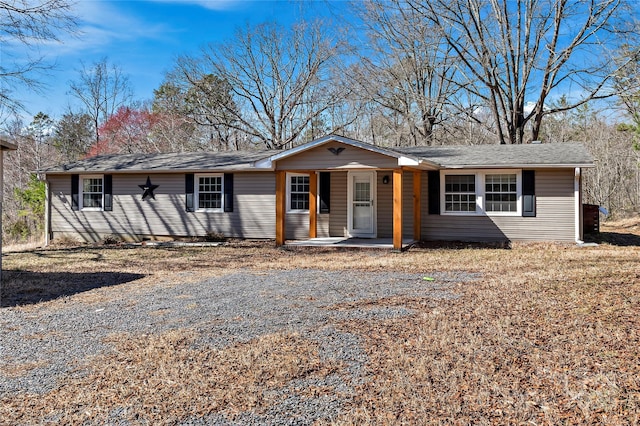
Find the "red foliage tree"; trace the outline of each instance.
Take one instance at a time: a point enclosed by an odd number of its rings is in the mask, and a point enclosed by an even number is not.
[[[163,147],[158,144],[154,135],[154,128],[161,118],[156,114],[144,109],[138,110],[127,107],[121,107],[102,125],[99,128],[99,141],[91,146],[87,152],[88,157],[105,154],[163,152]]]

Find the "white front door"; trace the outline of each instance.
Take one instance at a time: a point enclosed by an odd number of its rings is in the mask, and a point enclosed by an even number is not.
[[[349,172],[348,185],[348,200],[349,204],[348,213],[348,227],[349,235],[353,237],[376,238],[375,194],[376,196],[375,172]]]

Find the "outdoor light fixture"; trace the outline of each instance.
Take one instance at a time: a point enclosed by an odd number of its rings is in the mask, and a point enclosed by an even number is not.
[[[389,175],[385,175],[384,177],[383,175],[382,183],[386,185],[387,184],[390,182],[390,178]]]

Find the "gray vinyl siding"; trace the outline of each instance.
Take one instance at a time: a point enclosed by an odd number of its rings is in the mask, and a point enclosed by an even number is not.
[[[378,238],[393,238],[393,171],[378,171],[377,176],[377,222]],[[413,172],[403,172],[403,204],[402,208],[403,220],[403,237],[413,237]],[[383,176],[389,176],[390,180],[388,184],[382,184]]]
[[[330,237],[343,237],[347,235],[347,172],[331,172],[330,193],[330,207],[329,230]]]
[[[106,235],[116,235],[127,240],[139,240],[146,238],[203,236],[210,232],[218,233],[227,237],[250,238],[275,238],[275,176],[270,173],[235,173],[234,178],[234,211],[229,213],[217,212],[197,212],[186,213],[185,208],[185,174],[149,174],[152,183],[159,186],[154,192],[156,199],[141,200],[142,190],[137,186],[146,182],[146,175],[137,174],[133,175],[113,174],[113,211],[75,211],[71,209],[71,179],[69,175],[49,176],[52,203],[51,228],[54,238],[58,235],[67,235],[88,241],[98,241]]]
[[[308,212],[287,213],[285,216],[285,238],[288,239],[301,239],[301,240],[309,238],[309,216]],[[275,227],[275,220],[274,225]]]
[[[329,212],[324,214],[318,214],[317,219],[317,238],[323,238],[330,237],[330,216]]]
[[[229,213],[215,212],[200,212],[186,213],[185,208],[185,174],[149,173],[152,184],[158,185],[154,199],[141,200],[142,190],[138,187],[146,181],[147,174],[113,174],[113,211],[75,211],[71,209],[71,175],[48,175],[51,194],[51,232],[54,238],[63,234],[86,241],[99,241],[107,235],[116,235],[128,240],[148,238],[205,236],[209,231],[236,238],[275,238],[275,175],[270,172],[234,173],[234,211]],[[422,173],[422,238],[428,240],[454,240],[477,241],[502,240],[541,240],[574,241],[575,235],[574,169],[536,169],[536,217],[504,216],[457,216],[428,214],[428,173]],[[318,214],[318,236],[345,236],[347,232],[347,171],[334,171],[331,175],[331,214]],[[393,237],[393,185],[381,183],[385,175],[393,176],[392,171],[377,171],[377,237],[388,238]],[[403,181],[403,236],[413,236],[413,174],[406,171]],[[286,214],[286,239],[304,239],[309,237],[309,214]],[[340,156],[350,151],[345,149]]]
[[[309,239],[309,232],[310,220],[308,212],[287,212],[285,218],[285,239]],[[333,204],[331,199],[330,201],[331,209],[330,213],[318,213],[317,216],[316,231],[319,238],[327,237],[331,236],[330,233],[331,218],[333,215]],[[333,197],[335,184],[332,182],[336,179],[333,175],[331,178],[330,197]]]
[[[377,208],[377,238],[391,238],[393,235],[393,171],[379,171],[376,178],[377,184]],[[389,176],[389,184],[383,184],[382,182],[384,176]]]
[[[403,227],[402,231],[403,237],[408,238],[413,237],[413,172],[403,172],[403,206],[402,210],[403,218]]]
[[[574,169],[537,169],[535,176],[536,202],[536,217],[506,216],[488,216],[484,215],[472,216],[428,215],[428,207],[427,198],[423,199],[422,210],[422,238],[428,240],[496,241],[575,241],[575,230]],[[423,195],[427,189],[427,173],[423,178]]]
[[[278,170],[287,170],[291,171],[345,169],[380,168],[390,168],[397,167],[397,159],[392,157],[357,148],[352,146],[341,144],[336,142],[320,146],[298,154],[297,155],[279,160],[277,166]],[[338,148],[340,147],[345,149],[337,155],[329,151],[329,148]]]

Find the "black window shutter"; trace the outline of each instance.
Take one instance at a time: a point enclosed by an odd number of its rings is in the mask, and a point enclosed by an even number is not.
[[[103,211],[112,211],[112,175],[104,175],[104,202]]]
[[[319,196],[320,200],[319,205],[320,209],[320,213],[330,213],[330,172],[320,172],[319,177]]]
[[[440,215],[440,175],[439,171],[428,171],[428,213],[432,215]]]
[[[71,177],[71,192],[72,210],[79,210],[79,175],[77,174],[72,174]]]
[[[536,207],[535,184],[535,170],[522,170],[522,183],[523,205],[523,210],[522,215],[525,217],[536,217]]]
[[[188,212],[195,212],[194,199],[194,174],[185,174],[185,187],[186,199],[185,210]]]
[[[224,193],[223,198],[224,196],[224,212],[233,212],[233,193],[234,195],[233,188],[233,174],[225,173],[224,176],[223,187]]]

